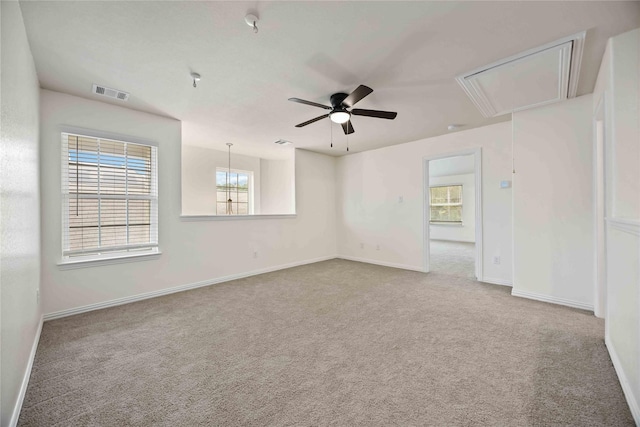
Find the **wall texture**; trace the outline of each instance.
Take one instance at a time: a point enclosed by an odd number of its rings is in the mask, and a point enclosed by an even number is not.
[[[43,225],[42,234],[42,282],[44,313],[54,313],[84,306],[180,286],[206,282],[230,276],[331,257],[336,255],[335,218],[335,158],[300,150],[295,153],[297,217],[281,219],[247,219],[192,221],[181,220],[181,123],[177,121],[116,106],[45,90],[41,90],[41,172]],[[154,259],[111,265],[74,269],[62,269],[57,264],[61,257],[60,142],[60,132],[62,124],[131,136],[153,141],[158,144],[159,177],[159,243],[162,254]]]
[[[0,368],[1,388],[0,426],[13,425],[17,420],[16,407],[19,403],[21,389],[27,370],[31,351],[40,326],[41,310],[37,298],[40,282],[40,206],[38,128],[39,105],[39,85],[32,56],[29,47],[18,2],[4,0],[0,3],[1,13],[1,85],[0,204],[0,264],[1,362]]]
[[[593,151],[591,121],[592,97],[588,95],[563,102],[515,113],[513,117],[515,174],[513,183],[514,293],[536,298],[546,298],[593,310],[594,296],[594,277],[592,268],[583,268],[593,264],[594,229],[592,174]]]
[[[292,154],[290,159],[261,159],[261,214],[284,214],[295,213],[295,161]]]
[[[338,161],[337,177],[338,241],[339,256],[419,270],[424,269],[424,245],[425,227],[424,220],[425,198],[423,173],[425,158],[456,153],[478,147],[482,149],[483,231],[483,258],[484,280],[504,284],[511,284],[511,189],[499,189],[500,180],[511,180],[511,123],[501,123],[493,125],[341,157]],[[493,256],[501,256],[500,266],[492,263]]]

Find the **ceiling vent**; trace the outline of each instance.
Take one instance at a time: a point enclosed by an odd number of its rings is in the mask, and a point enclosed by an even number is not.
[[[281,139],[278,140],[274,142],[277,144],[280,145],[291,145],[292,143],[292,142]]]
[[[93,84],[93,93],[99,95],[123,101],[128,101],[129,97],[129,93],[128,93],[114,89],[108,88],[104,86]]]
[[[494,117],[575,97],[576,95],[585,36],[587,32],[582,32],[482,67],[455,78],[476,106],[485,117]]]

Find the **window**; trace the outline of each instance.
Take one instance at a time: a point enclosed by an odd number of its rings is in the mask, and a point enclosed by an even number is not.
[[[248,215],[252,213],[253,209],[252,205],[253,191],[252,186],[253,172],[234,170],[229,171],[224,169],[218,168],[216,171],[216,185],[217,189],[216,206],[216,215]],[[228,203],[229,198],[232,202]]]
[[[462,223],[462,185],[450,185],[448,186],[436,186],[430,187],[430,223]]]
[[[92,259],[117,254],[131,255],[157,252],[158,238],[157,148],[148,145],[62,133],[63,259],[82,256]]]

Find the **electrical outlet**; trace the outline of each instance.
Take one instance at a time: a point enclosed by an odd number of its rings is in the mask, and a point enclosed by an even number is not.
[[[360,248],[363,249],[364,249],[364,243],[360,243]]]
[[[376,250],[379,251],[380,249],[380,245],[376,245]]]
[[[40,301],[40,289],[38,289],[40,288],[36,289],[36,295],[37,303],[41,302]]]
[[[254,258],[258,258],[258,251],[256,250],[253,251],[253,256]]]
[[[501,264],[501,260],[500,256],[494,256],[493,259],[493,264],[497,265]]]

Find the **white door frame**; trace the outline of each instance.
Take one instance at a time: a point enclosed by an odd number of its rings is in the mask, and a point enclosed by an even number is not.
[[[607,275],[606,270],[607,260],[606,237],[606,221],[607,211],[606,178],[607,174],[606,159],[607,131],[606,108],[606,90],[599,101],[593,115],[593,189],[594,199],[593,203],[594,215],[594,235],[595,239],[594,250],[594,313],[596,317],[604,318],[606,323],[607,311]]]
[[[430,215],[429,164],[430,161],[439,159],[469,155],[474,155],[475,195],[475,274],[478,281],[483,281],[483,260],[482,203],[482,151],[480,147],[443,154],[423,157],[423,231],[423,240],[424,272],[430,272],[430,229],[429,225]]]

